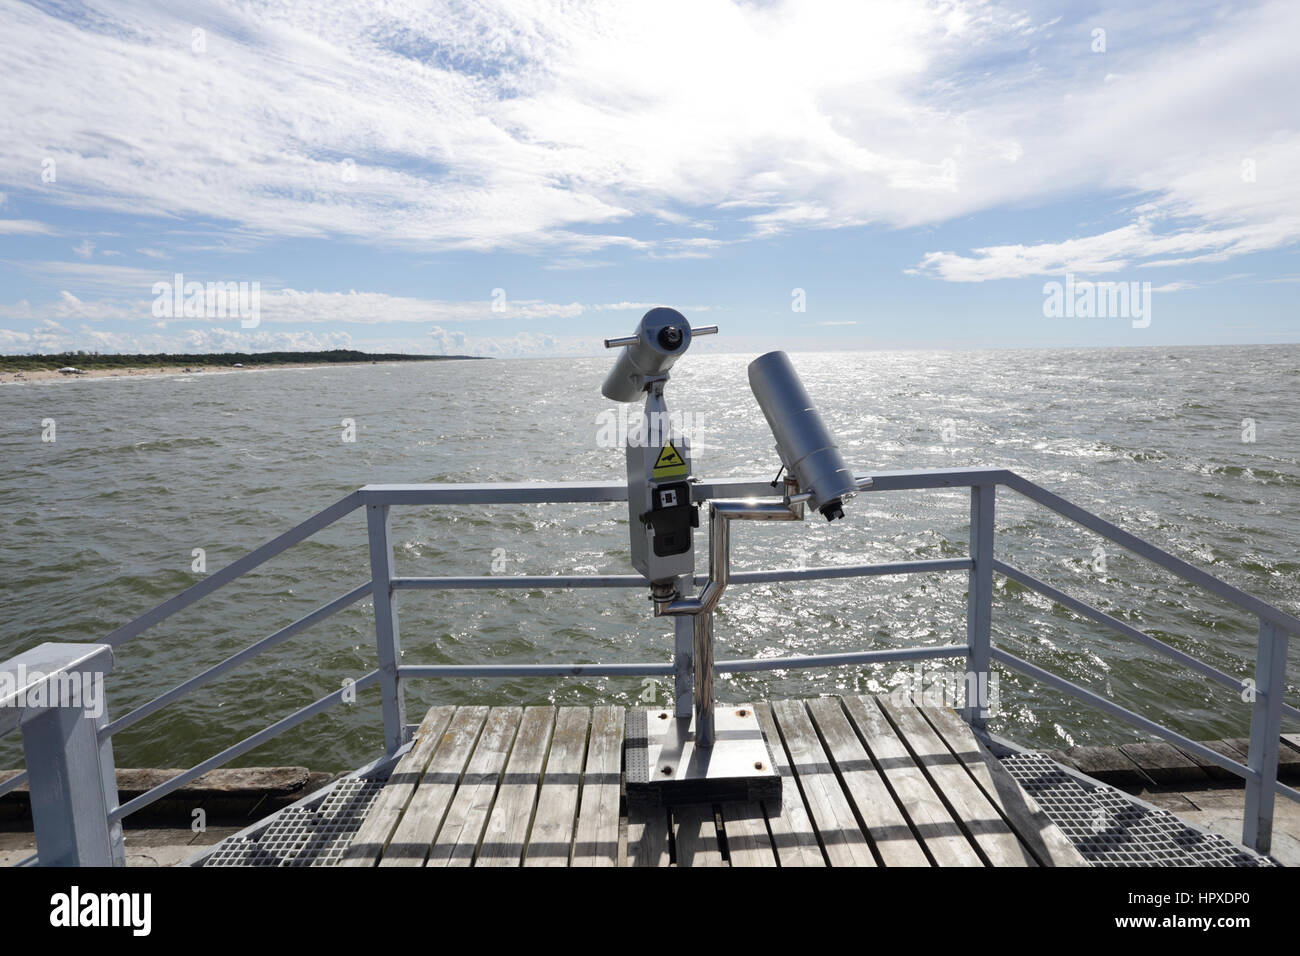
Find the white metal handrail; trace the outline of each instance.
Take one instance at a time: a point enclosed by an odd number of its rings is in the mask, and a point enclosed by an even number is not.
[[[966,571],[969,577],[966,644],[716,662],[717,672],[807,669],[895,661],[966,657],[966,672],[985,678],[995,661],[1209,759],[1245,779],[1248,793],[1242,841],[1267,853],[1275,792],[1300,801],[1300,793],[1276,780],[1281,716],[1300,717],[1300,711],[1284,702],[1287,634],[1300,633],[1300,619],[1241,591],[1004,468],[877,472],[867,492],[970,488],[971,498],[970,555],[962,558],[829,567],[735,572],[732,584],[780,582],[919,573]],[[1159,565],[1191,583],[1257,615],[1261,621],[1248,765],[1241,765],[1161,725],[991,645],[992,577],[997,572],[1226,686],[1241,687],[1241,681],[993,557],[995,494],[1001,484]],[[680,695],[686,661],[634,663],[451,665],[402,664],[396,590],[644,587],[648,583],[638,575],[568,575],[404,577],[394,571],[389,520],[391,507],[547,503],[626,502],[625,482],[367,485],[109,634],[103,642],[115,648],[353,512],[366,509],[372,577],[350,591],[96,730],[105,744],[111,736],[367,596],[374,598],[378,667],[353,684],[351,690],[380,686],[387,753],[394,753],[406,740],[404,680],[446,677],[605,676],[675,676]],[[108,813],[110,825],[344,700],[348,687],[311,703]],[[694,501],[742,497],[780,497],[771,483],[763,478],[700,482],[693,487]],[[977,699],[968,698],[965,716],[980,729],[986,717]],[[26,771],[0,785],[0,795],[29,780]]]

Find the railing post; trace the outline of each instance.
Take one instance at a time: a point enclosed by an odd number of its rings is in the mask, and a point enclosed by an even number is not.
[[[113,669],[113,654],[110,645],[45,643],[0,665],[0,735],[20,725],[26,765],[39,864],[46,866],[125,866],[123,836],[120,822],[109,823],[109,815],[118,805],[111,736],[100,740],[99,730],[109,723],[103,677]]]
[[[1271,835],[1280,742],[1282,707],[1285,682],[1288,635],[1271,622],[1260,618],[1248,761],[1248,767],[1259,776],[1246,781],[1242,842],[1262,854],[1270,853]]]
[[[690,615],[675,615],[674,620],[674,717],[688,721],[693,717],[694,698],[694,623]],[[694,590],[693,575],[684,575],[678,578],[679,592],[685,596]]]
[[[986,722],[991,654],[992,581],[994,544],[995,484],[984,483],[971,486],[970,553],[973,564],[968,579],[967,636],[968,650],[965,679],[966,696],[965,719],[974,726],[983,728]]]
[[[390,522],[389,505],[367,505],[369,548],[372,576],[372,590],[385,738],[385,751],[391,755],[404,744],[406,739],[406,719],[403,683],[398,672],[401,655],[401,648],[397,609],[393,597],[392,579],[395,575],[393,554],[390,536]]]

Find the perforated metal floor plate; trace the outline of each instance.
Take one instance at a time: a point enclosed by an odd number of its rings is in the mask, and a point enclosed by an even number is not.
[[[385,782],[379,779],[353,778],[342,781],[315,806],[288,808],[252,837],[236,837],[225,840],[202,863],[208,867],[253,866],[329,866],[339,862]]]
[[[1027,752],[1004,756],[1000,762],[1093,866],[1228,866],[1245,867],[1278,865],[1275,861],[1236,844],[1222,836],[1189,826],[1172,813],[1137,801],[1124,792],[1096,781],[1086,781],[1068,772],[1043,753]]]

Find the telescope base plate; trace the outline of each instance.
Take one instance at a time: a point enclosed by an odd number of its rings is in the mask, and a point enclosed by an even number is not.
[[[675,718],[669,709],[637,709],[628,712],[626,727],[626,789],[629,805],[654,806],[736,801],[743,802],[780,801],[782,781],[765,736],[751,705],[722,705],[715,707],[715,743],[710,749],[695,746],[694,719]]]

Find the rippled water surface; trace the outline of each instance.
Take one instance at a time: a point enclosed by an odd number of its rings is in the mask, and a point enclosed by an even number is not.
[[[624,456],[598,442],[605,359],[430,363],[0,385],[0,579],[0,652],[6,656],[42,641],[92,641],[195,582],[193,548],[215,570],[366,482],[621,479]],[[1300,346],[1168,349],[796,354],[793,359],[859,471],[984,465],[1015,470],[1290,613],[1300,612]],[[404,661],[428,663],[667,660],[672,623],[653,619],[641,591],[404,592],[399,595]],[[357,513],[122,647],[109,686],[112,713],[123,713],[362,582],[368,576],[364,517]],[[998,556],[1242,678],[1252,674],[1257,621],[1110,545],[1009,492],[998,498]],[[734,587],[717,614],[719,658],[964,642],[966,575],[933,575]],[[372,607],[363,601],[114,738],[119,766],[188,766],[375,667]],[[1244,734],[1249,711],[1238,696],[1009,582],[996,580],[993,640],[1010,651],[1195,737]],[[615,504],[397,509],[393,528],[399,572],[410,575],[508,573],[629,573],[625,510]],[[739,526],[734,536],[734,566],[749,568],[943,558],[967,553],[968,492],[871,493],[853,501],[846,522]],[[745,379],[747,356],[690,355],[670,385],[671,406],[697,413],[696,473],[708,477],[773,475],[776,453]],[[242,758],[243,765],[292,763],[338,770],[374,757],[382,740],[377,695],[364,690],[356,704],[337,708]],[[1025,743],[1052,746],[1132,739],[1136,732],[1003,671],[996,730]],[[638,679],[413,682],[407,696],[412,721],[433,703],[634,703],[646,689]],[[867,668],[722,677],[722,699],[887,691],[909,677],[902,664]],[[0,741],[0,766],[21,763],[16,740]],[[41,442],[41,421],[57,421],[56,443]],[[344,417],[356,421],[356,443],[340,441]],[[1255,421],[1255,441],[1243,441],[1243,420]]]

